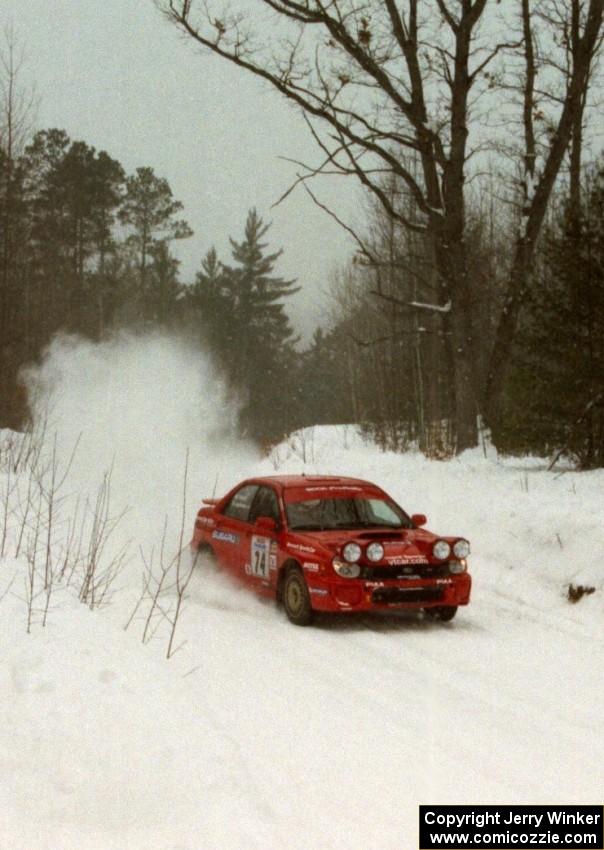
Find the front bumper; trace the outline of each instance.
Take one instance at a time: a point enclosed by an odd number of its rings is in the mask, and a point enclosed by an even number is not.
[[[307,578],[313,610],[328,612],[350,612],[420,609],[432,607],[468,605],[470,599],[472,577],[467,573],[437,579],[389,580],[380,581],[359,579],[346,579],[333,581],[322,581],[317,577]]]

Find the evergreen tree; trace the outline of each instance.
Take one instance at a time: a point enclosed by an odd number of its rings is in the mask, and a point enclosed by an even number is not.
[[[147,321],[164,326],[170,324],[177,314],[177,307],[183,288],[178,279],[179,261],[171,255],[168,243],[164,241],[158,241],[151,248],[151,263],[147,277],[146,288],[143,293],[143,305]]]
[[[233,288],[228,272],[218,258],[216,250],[213,246],[205,255],[195,281],[188,294],[189,310],[193,314],[195,324],[201,335],[202,342],[213,353],[217,360],[230,375],[233,371],[234,353],[238,347],[233,322]]]
[[[592,177],[580,220],[563,210],[561,219],[546,240],[543,263],[537,275],[519,340],[508,395],[507,416],[501,428],[501,438],[507,448],[549,454],[564,452],[584,468],[604,465],[604,169]]]
[[[315,330],[310,347],[302,354],[300,366],[301,371],[297,409],[300,427],[318,424],[348,423],[351,418],[350,402],[347,391],[346,373],[347,365],[341,354],[341,347],[334,332],[326,333],[320,327]]]
[[[290,326],[281,300],[300,290],[294,286],[295,282],[271,276],[276,262],[282,254],[282,250],[264,255],[267,244],[261,241],[271,225],[265,225],[254,208],[247,215],[244,238],[240,243],[231,238],[232,256],[236,265],[227,268],[229,293],[238,337],[237,354],[234,378],[239,384],[248,385],[258,371],[259,363],[265,352],[278,355],[280,348],[293,343],[293,332]]]
[[[10,159],[8,153],[0,149],[0,426],[18,427],[25,412],[24,394],[18,386],[18,375],[20,368],[32,353],[32,336],[29,325],[30,312],[25,277],[29,237],[29,213],[25,200],[23,163],[21,159]]]
[[[154,250],[159,243],[190,237],[193,233],[186,221],[175,217],[183,208],[182,203],[174,199],[169,185],[166,179],[157,177],[151,167],[141,167],[127,179],[125,197],[119,216],[122,223],[131,229],[127,241],[134,253],[138,270],[141,293],[145,291],[148,269],[151,262]]]
[[[98,287],[103,289],[111,285],[107,280],[107,256],[113,247],[111,235],[117,209],[122,201],[122,188],[125,176],[121,165],[104,152],[96,153],[95,149],[82,142],[74,142],[70,146],[58,168],[55,177],[65,215],[65,237],[71,270],[70,278],[71,284],[68,313],[71,329],[93,334],[101,322],[97,314],[103,305],[102,293],[95,291]]]
[[[241,242],[231,239],[233,265],[221,264],[213,248],[205,257],[189,297],[206,343],[224,370],[231,384],[244,398],[241,420],[242,431],[257,439],[267,441],[281,437],[293,421],[293,402],[298,374],[294,335],[282,301],[299,290],[295,282],[273,275],[274,267],[283,250],[267,253],[267,244],[263,239],[269,228],[252,208],[247,217],[244,236]]]
[[[235,265],[227,269],[228,291],[232,309],[234,331],[236,335],[232,365],[234,382],[246,390],[247,402],[242,412],[242,424],[244,431],[259,439],[269,440],[280,438],[289,428],[296,356],[293,347],[296,341],[282,301],[299,290],[295,283],[273,275],[275,264],[282,254],[282,250],[266,254],[267,243],[262,241],[270,226],[264,224],[254,208],[247,215],[244,238],[240,243],[231,238],[232,254]]]
[[[58,325],[75,331],[92,333],[99,323],[98,313],[101,302],[96,287],[105,285],[107,255],[113,248],[112,229],[121,199],[124,172],[119,163],[104,152],[98,153],[84,142],[71,142],[65,131],[53,129],[38,133],[25,153],[30,208],[32,217],[33,270],[37,280],[36,290],[41,304],[48,305],[41,314],[50,334]]]

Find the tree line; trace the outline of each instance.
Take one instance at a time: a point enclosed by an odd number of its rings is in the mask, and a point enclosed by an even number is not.
[[[601,465],[604,454],[602,270],[602,161],[585,163],[585,142],[602,33],[604,0],[517,0],[503,5],[481,0],[421,0],[323,3],[255,0],[259,13],[267,4],[283,25],[282,37],[263,42],[262,15],[247,21],[256,38],[240,38],[245,12],[160,0],[165,16],[198,45],[268,82],[301,110],[320,153],[320,164],[304,166],[296,181],[321,207],[314,185],[325,171],[358,179],[369,198],[364,226],[354,230],[327,209],[348,230],[357,248],[353,261],[331,279],[331,314],[304,349],[292,330],[285,305],[298,286],[278,275],[280,251],[268,246],[266,223],[251,209],[241,239],[232,238],[229,259],[209,250],[194,281],[182,282],[171,244],[192,234],[167,182],[147,166],[128,176],[117,161],[58,130],[45,130],[25,140],[18,114],[6,100],[0,134],[0,327],[1,423],[23,417],[17,373],[61,329],[99,339],[119,326],[168,326],[194,337],[213,357],[242,401],[241,430],[263,443],[274,441],[293,428],[318,423],[358,421],[387,448],[414,445],[440,457],[478,444],[481,423],[489,427],[496,445],[506,450],[570,456],[583,466]]]
[[[24,393],[18,377],[22,366],[37,359],[56,332],[73,333],[98,341],[120,328],[142,329],[166,328],[186,334],[211,354],[243,401],[242,430],[259,439],[283,433],[294,420],[281,414],[280,396],[296,359],[294,346],[296,339],[284,308],[284,300],[299,288],[272,273],[281,252],[266,253],[263,240],[268,228],[254,209],[249,212],[241,242],[232,239],[232,263],[220,262],[214,249],[208,251],[194,282],[182,283],[172,242],[193,236],[167,180],[145,165],[128,176],[118,160],[82,141],[72,141],[64,130],[52,129],[37,132],[19,155],[12,158],[0,148],[0,426],[20,426],[26,414]]]
[[[183,205],[174,199],[167,181],[157,176],[151,167],[141,167],[128,177],[117,160],[82,141],[72,141],[63,130],[51,129],[37,132],[19,154],[11,156],[5,148],[0,148],[0,373],[2,377],[0,416],[4,424],[17,422],[24,414],[18,374],[23,364],[36,358],[55,333],[63,331],[98,339],[129,317],[161,323],[167,319],[170,303],[178,290],[177,261],[170,255],[170,242],[191,235],[187,223],[177,217]]]
[[[455,449],[455,398],[443,313],[433,305],[435,274],[428,238],[397,223],[377,203],[368,209],[363,251],[331,278],[329,315],[304,348],[287,317],[287,300],[300,286],[276,273],[282,251],[269,249],[268,228],[255,209],[249,212],[240,241],[232,237],[229,261],[208,250],[193,281],[183,282],[171,243],[193,235],[167,181],[145,166],[128,176],[117,160],[81,141],[71,141],[63,130],[40,130],[11,163],[1,150],[0,222],[1,424],[19,427],[27,413],[18,370],[37,358],[59,330],[99,340],[121,328],[162,328],[187,335],[211,356],[241,401],[241,432],[267,445],[298,426],[359,421],[384,447],[399,450],[415,445],[435,456],[446,456]],[[579,209],[574,207],[567,186],[558,189],[536,256],[535,268],[512,354],[501,413],[492,430],[496,444],[505,451],[571,455],[582,467],[604,464],[604,161],[584,169]],[[472,325],[481,329],[478,359],[485,365],[505,278],[505,246],[517,222],[492,195],[482,194],[474,200],[466,250],[469,259]],[[393,179],[383,187],[392,197],[405,194],[405,187]],[[409,215],[414,214],[412,199],[407,198]]]

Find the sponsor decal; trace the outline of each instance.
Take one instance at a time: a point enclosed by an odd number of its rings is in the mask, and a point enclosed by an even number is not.
[[[212,534],[212,538],[226,543],[234,544],[238,543],[240,538],[238,534],[235,534],[230,532],[215,530]]]
[[[388,564],[395,565],[415,564],[428,565],[428,562],[424,556],[418,555],[402,555],[398,556],[387,556],[385,559]]]
[[[313,572],[318,572],[319,570],[319,564],[315,562],[304,562],[302,566],[303,566],[303,569]]]
[[[272,571],[277,569],[277,556],[272,554],[270,555],[269,556],[269,567]]]
[[[299,544],[292,543],[288,543],[287,546],[290,549],[314,554],[316,551],[316,549],[312,547]]]
[[[276,541],[275,540],[271,540],[270,545],[270,551],[271,555],[275,555],[276,557],[278,550],[278,546]]]
[[[270,540],[269,538],[253,535],[251,539],[251,574],[257,577],[267,578],[269,573],[269,558]]]
[[[304,488],[306,492],[321,492],[346,491],[359,492],[363,490],[363,488],[359,486],[345,485],[334,485],[330,486],[320,486],[308,487]]]
[[[314,588],[310,587],[309,590],[310,594],[321,596],[326,596],[328,595],[328,591],[327,589],[319,588]]]
[[[437,579],[436,582],[437,585],[449,585],[453,583],[452,579]]]

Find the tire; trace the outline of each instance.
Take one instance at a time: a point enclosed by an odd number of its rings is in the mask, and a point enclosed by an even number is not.
[[[449,622],[454,618],[458,610],[458,606],[438,606],[424,609],[425,613],[430,617],[441,621],[442,622]]]
[[[293,624],[301,626],[309,625],[312,622],[314,613],[311,604],[307,585],[303,575],[298,567],[290,567],[287,571],[283,584],[282,593],[282,599],[286,614],[288,618]]]

